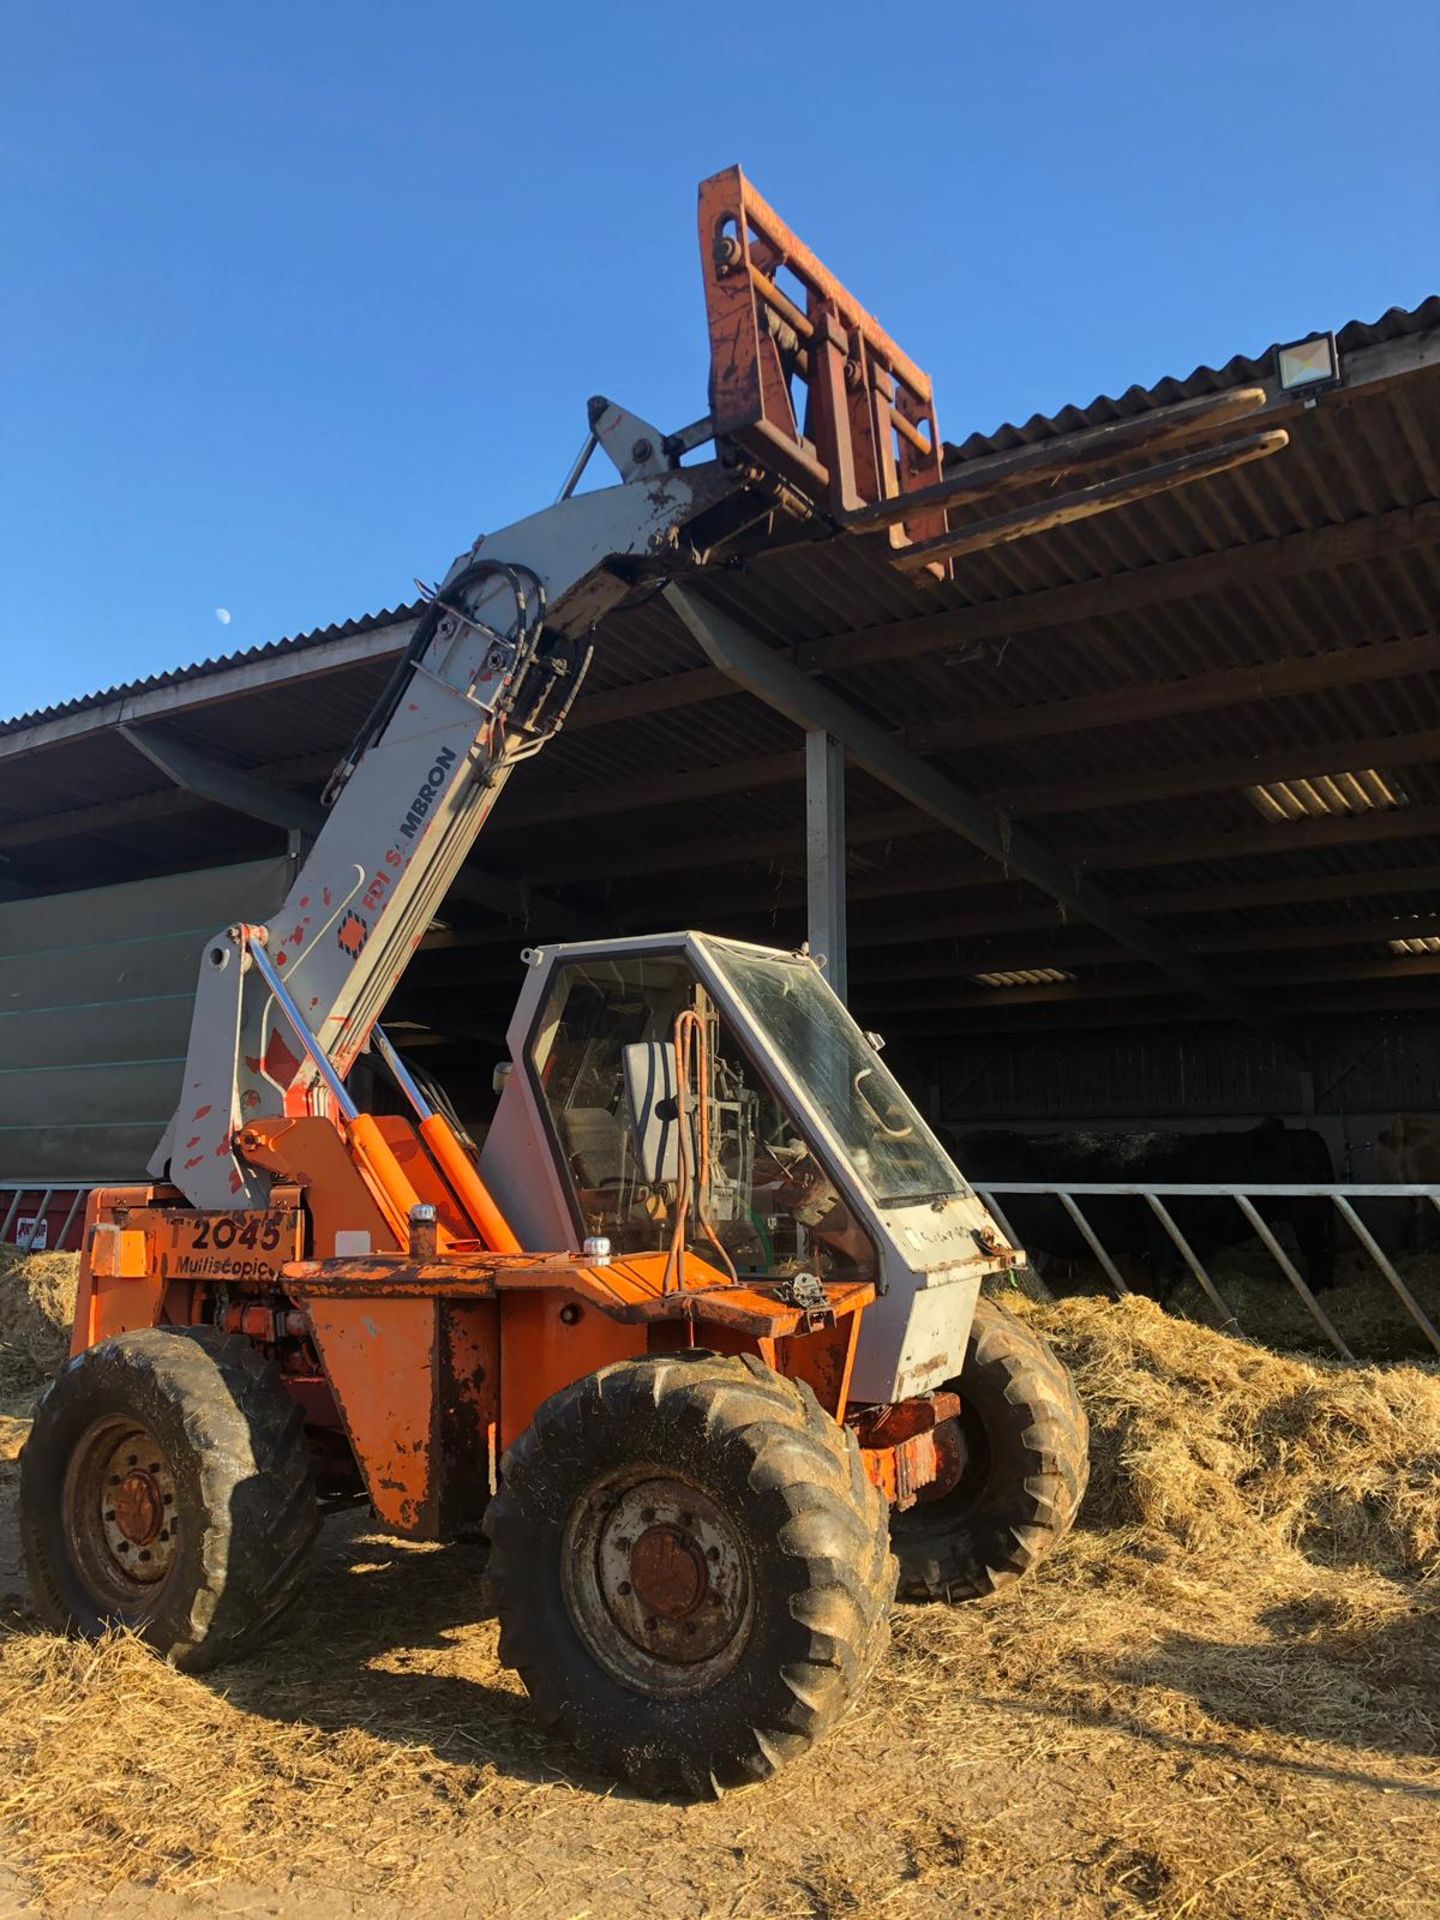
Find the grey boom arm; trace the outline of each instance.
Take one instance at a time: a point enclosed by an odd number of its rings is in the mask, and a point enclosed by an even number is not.
[[[574,496],[481,540],[453,564],[355,751],[338,769],[327,819],[279,911],[264,928],[232,927],[210,939],[203,952],[180,1101],[149,1170],[171,1179],[197,1208],[257,1207],[266,1204],[271,1179],[235,1151],[239,1126],[256,1118],[328,1110],[328,1079],[346,1076],[479,832],[513,766],[539,749],[563,721],[588,656],[587,634],[630,588],[621,560],[661,573],[684,565],[682,534],[696,519],[742,489],[743,476],[715,462],[630,478],[619,486]],[[259,942],[333,1072],[328,1075],[306,1054],[250,956]]]

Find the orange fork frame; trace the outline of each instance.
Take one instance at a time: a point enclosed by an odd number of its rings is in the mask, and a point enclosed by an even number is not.
[[[942,479],[942,450],[930,380],[755,191],[737,166],[703,181],[699,197],[700,236],[712,354],[711,415],[715,433],[747,449],[762,466],[781,473],[839,526],[858,532],[886,530],[896,566],[945,578],[956,558],[1125,505],[1274,454],[1288,444],[1284,428],[1272,428],[1077,486],[1055,487],[1076,469],[1103,468],[1143,447],[1146,452],[1199,438],[1266,404],[1264,387],[1233,390],[1155,410],[1152,414],[978,460]],[[974,504],[1018,487],[1035,490],[1028,503],[977,519],[966,513],[951,530],[946,509]]]
[[[942,451],[930,379],[764,201],[737,165],[702,182],[699,192],[699,227],[711,348],[711,415],[715,433],[750,449],[767,469],[777,469],[842,523],[860,510],[940,483]],[[944,534],[945,509],[928,504],[887,529],[894,548]],[[792,398],[792,383],[800,383],[809,401],[802,414]]]

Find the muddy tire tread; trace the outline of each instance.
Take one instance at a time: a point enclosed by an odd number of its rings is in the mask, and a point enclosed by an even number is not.
[[[541,1722],[565,1739],[589,1765],[652,1793],[698,1796],[762,1781],[822,1737],[843,1715],[885,1650],[895,1582],[884,1501],[865,1475],[854,1438],[821,1409],[809,1387],[777,1375],[753,1356],[661,1355],[613,1364],[577,1381],[548,1400],[503,1459],[500,1488],[485,1519],[492,1546],[486,1585],[500,1621],[500,1658],[520,1674]],[[735,1488],[743,1486],[768,1523],[767,1572],[790,1597],[785,1618],[774,1623],[763,1656],[742,1661],[725,1724],[706,1746],[706,1714],[694,1714],[688,1742],[681,1707],[631,1694],[604,1676],[573,1631],[565,1645],[565,1620],[536,1602],[536,1524],[558,1534],[557,1500],[569,1466],[594,1456],[597,1426],[607,1421],[670,1436]]]
[[[169,1430],[156,1435],[172,1452],[182,1439],[189,1450],[198,1497],[193,1504],[199,1521],[197,1551],[175,1569],[183,1577],[152,1618],[135,1620],[136,1630],[179,1667],[196,1672],[246,1656],[270,1638],[304,1586],[320,1516],[302,1410],[287,1394],[276,1371],[247,1340],[206,1327],[144,1329],[115,1336],[70,1359],[37,1403],[32,1431],[21,1458],[21,1530],[35,1611],[54,1630],[92,1637],[110,1623],[107,1616],[87,1611],[56,1524],[68,1456],[63,1435],[88,1403],[98,1418],[108,1411],[132,1413],[142,1424],[161,1417]]]
[[[900,1567],[899,1594],[904,1599],[958,1602],[992,1595],[1030,1572],[1067,1534],[1083,1499],[1089,1475],[1088,1421],[1069,1372],[1043,1338],[995,1300],[982,1296],[977,1304],[969,1351],[956,1388],[984,1419],[988,1441],[997,1462],[984,1498],[968,1510],[957,1510],[948,1529],[942,1525],[940,1505],[916,1521],[898,1515],[891,1533]]]

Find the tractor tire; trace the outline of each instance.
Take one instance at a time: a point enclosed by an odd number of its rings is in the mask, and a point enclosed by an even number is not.
[[[964,1466],[953,1489],[892,1516],[892,1543],[900,1564],[899,1591],[902,1599],[960,1601],[987,1596],[1029,1572],[1063,1538],[1074,1520],[1088,1481],[1088,1423],[1070,1374],[1045,1341],[997,1302],[982,1296],[977,1302],[970,1345],[961,1375],[947,1387],[961,1397],[959,1424]]]
[[[501,1623],[500,1658],[520,1674],[542,1723],[565,1738],[586,1765],[652,1794],[702,1797],[765,1780],[812,1745],[844,1715],[886,1647],[895,1579],[884,1501],[865,1474],[854,1438],[822,1411],[809,1387],[777,1375],[756,1359],[695,1351],[618,1362],[579,1380],[545,1402],[501,1463],[501,1485],[486,1514],[491,1550],[486,1589]]]
[[[70,1360],[42,1396],[21,1457],[20,1525],[33,1606],[48,1627],[90,1639],[116,1625],[130,1628],[176,1665],[193,1673],[242,1656],[267,1640],[302,1587],[320,1516],[302,1411],[288,1396],[275,1369],[246,1341],[208,1327],[143,1329],[106,1340]]]

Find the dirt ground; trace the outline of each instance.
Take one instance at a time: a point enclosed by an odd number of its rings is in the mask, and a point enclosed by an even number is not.
[[[1177,1330],[1148,1302],[1049,1309],[1044,1322],[1078,1367],[1096,1431],[1096,1484],[1073,1542],[1023,1587],[971,1608],[902,1608],[887,1663],[840,1733],[768,1788],[695,1807],[652,1803],[567,1770],[567,1757],[536,1730],[479,1599],[479,1548],[420,1549],[376,1536],[354,1518],[331,1521],[301,1614],[267,1655],[201,1680],[180,1677],[130,1641],[82,1648],[37,1632],[26,1612],[13,1509],[25,1402],[11,1399],[0,1423],[0,1859],[0,1914],[366,1916],[536,1916],[538,1920],[841,1920],[947,1914],[958,1920],[1420,1920],[1440,1910],[1440,1555],[1440,1376],[1422,1366],[1348,1373],[1269,1355],[1201,1329]]]

